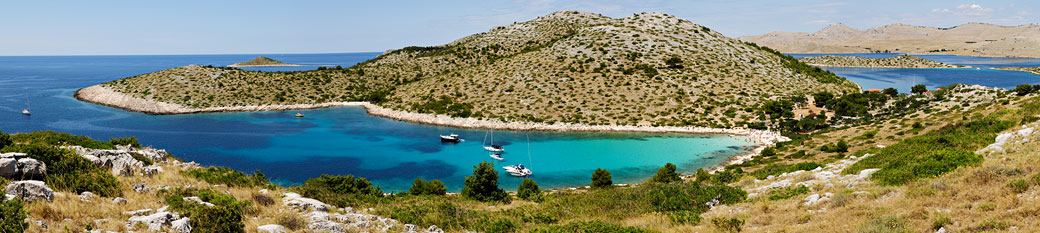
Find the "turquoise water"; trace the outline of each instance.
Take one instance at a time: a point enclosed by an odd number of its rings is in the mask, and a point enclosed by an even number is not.
[[[918,84],[924,84],[930,89],[957,83],[968,84],[975,84],[992,87],[1011,89],[1020,84],[1040,84],[1040,76],[1025,72],[998,70],[992,70],[987,68],[1012,66],[1019,67],[1035,67],[1040,66],[1040,59],[1022,58],[994,58],[945,55],[913,55],[923,58],[951,64],[971,66],[982,69],[967,68],[947,69],[902,69],[880,68],[852,68],[832,67],[824,68],[861,85],[863,89],[879,89],[894,87],[905,93],[909,92],[911,86]],[[893,53],[866,53],[862,54],[790,54],[794,57],[798,58],[810,56],[831,55],[849,55],[874,58],[881,58],[892,57],[902,55]]]
[[[482,161],[495,161],[480,147],[486,131],[421,125],[368,116],[361,107],[342,107],[301,111],[306,117],[294,118],[295,111],[227,113],[157,116],[134,113],[77,101],[71,96],[76,89],[129,76],[190,64],[222,66],[251,59],[258,55],[179,55],[175,56],[94,56],[0,57],[0,131],[15,133],[39,130],[53,130],[104,139],[122,136],[137,136],[143,143],[168,150],[180,158],[206,165],[226,166],[243,171],[260,170],[277,183],[291,185],[322,174],[353,174],[368,178],[387,191],[406,191],[415,177],[442,180],[452,192],[461,189],[464,177],[471,174],[472,166]],[[505,161],[496,161],[504,188],[515,189],[521,180],[506,175],[500,166],[521,163],[535,171],[533,178],[544,188],[561,188],[587,185],[592,171],[597,168],[609,169],[616,183],[635,183],[644,181],[666,162],[676,163],[684,174],[717,165],[733,155],[746,152],[745,147],[753,145],[744,138],[714,135],[606,133],[564,133],[495,131],[496,143],[506,145]],[[303,67],[268,67],[261,70],[293,70],[314,69],[319,65],[340,65],[346,67],[376,56],[378,52],[345,54],[269,54],[263,55],[286,63],[312,65]],[[441,144],[438,134],[459,133],[466,141],[456,144]],[[18,113],[25,105],[25,92],[31,98],[33,115],[28,117]]]

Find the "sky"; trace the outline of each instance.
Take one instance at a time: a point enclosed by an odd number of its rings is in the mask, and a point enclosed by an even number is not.
[[[704,0],[692,1],[628,0],[572,0],[446,1],[341,1],[325,0],[271,1],[263,0],[241,1],[232,0],[214,1],[179,0],[175,1],[50,0],[46,1],[0,1],[0,55],[122,55],[145,54],[247,54],[377,52],[409,46],[427,46],[444,44],[468,35],[487,31],[495,26],[525,21],[560,10],[581,10],[618,18],[641,12],[661,12],[687,19],[732,37],[763,34],[772,31],[814,32],[836,21],[861,29],[896,23],[937,27],[949,27],[971,22],[1013,25],[1040,23],[1040,0],[876,0],[854,1],[786,0]]]

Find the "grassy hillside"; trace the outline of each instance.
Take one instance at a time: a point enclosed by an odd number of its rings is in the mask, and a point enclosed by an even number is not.
[[[191,107],[313,103],[341,101],[371,101],[390,108],[415,112],[447,114],[452,116],[534,122],[565,122],[606,125],[692,125],[730,127],[764,119],[752,111],[771,97],[820,92],[842,93],[859,91],[854,83],[817,68],[810,67],[774,51],[728,38],[705,27],[666,14],[644,13],[618,19],[577,11],[560,11],[530,21],[497,27],[487,32],[471,35],[441,46],[401,48],[349,68],[294,72],[258,72],[195,66],[181,67],[109,82],[103,85],[132,96]]]

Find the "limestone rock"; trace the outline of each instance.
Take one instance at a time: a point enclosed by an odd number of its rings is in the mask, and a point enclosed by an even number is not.
[[[141,210],[130,211],[124,212],[125,215],[136,216],[145,215],[149,215],[153,213],[155,211],[152,209],[139,209]],[[162,212],[166,212],[164,211],[159,211]]]
[[[156,231],[160,231],[163,225],[167,225],[174,221],[174,217],[171,213],[167,212],[161,212],[145,216],[134,216],[129,218],[127,222],[127,227],[133,228],[134,225],[140,222],[146,225],[148,230]]]
[[[123,204],[127,203],[127,200],[121,197],[117,197],[112,200],[112,202],[115,204]]]
[[[133,187],[134,191],[139,193],[144,192],[151,192],[151,188],[146,185],[146,184],[141,183],[139,184],[133,184]]]
[[[90,202],[90,198],[91,200],[94,196],[94,194],[88,191],[83,191],[79,196],[80,200],[86,202]]]
[[[418,228],[416,225],[410,224],[405,224],[404,227],[404,231],[403,229],[402,233],[418,233]]]
[[[46,165],[42,162],[32,158],[21,158],[17,160],[18,165],[18,169],[21,177],[25,178],[36,179],[42,179],[46,174]]]
[[[426,229],[425,233],[444,233],[444,231],[436,226],[437,225],[432,225]]]
[[[7,177],[13,177],[17,175],[19,171],[18,168],[18,164],[16,159],[10,158],[0,158],[0,176]]]
[[[190,224],[190,220],[187,216],[182,218],[171,222],[170,232],[183,233],[190,233],[192,229],[192,228]]]
[[[204,201],[200,198],[196,196],[193,196],[189,197],[183,197],[184,202],[185,201],[189,201],[197,203],[203,205],[211,207],[215,206],[214,204],[207,202]]]
[[[858,175],[858,178],[861,179],[869,179],[872,174],[880,170],[881,169],[873,168],[871,169],[865,169],[860,171]]]
[[[283,233],[287,232],[287,229],[283,226],[274,224],[271,224],[267,225],[258,226],[257,231],[263,233]]]
[[[303,211],[310,210],[322,211],[326,211],[332,208],[331,206],[320,201],[313,199],[309,198],[305,198],[296,193],[288,192],[290,193],[285,193],[285,197],[283,199],[283,205],[295,210]]]
[[[113,175],[122,176],[132,176],[135,172],[135,170],[142,168],[144,163],[133,158],[128,152],[120,150],[96,150],[85,155],[82,157],[89,159],[100,167],[111,170],[110,171]]]
[[[163,172],[163,168],[160,166],[156,165],[152,165],[146,166],[142,168],[142,175],[149,177],[156,175],[159,173]]]
[[[804,199],[805,201],[804,205],[807,206],[813,206],[828,200],[833,196],[833,193],[825,193],[823,194],[813,194],[808,196]]]
[[[16,181],[7,185],[4,193],[19,196],[24,200],[31,201],[42,199],[53,202],[54,194],[53,190],[47,187],[43,181],[27,180],[29,181]]]

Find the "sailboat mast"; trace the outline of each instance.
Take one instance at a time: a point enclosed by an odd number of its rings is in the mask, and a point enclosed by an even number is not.
[[[529,162],[529,166],[531,166],[533,165],[531,157],[531,154],[529,134],[526,135],[527,139],[528,149]]]

